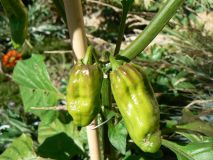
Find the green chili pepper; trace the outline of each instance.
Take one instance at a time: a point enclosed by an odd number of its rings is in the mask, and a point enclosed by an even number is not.
[[[99,69],[97,65],[76,64],[72,69],[70,75],[69,83],[67,89],[67,107],[68,111],[71,115],[72,116],[75,123],[80,126],[86,126],[91,123],[91,122],[95,117],[98,113],[100,109],[100,96],[102,80],[102,73],[100,69]]]
[[[75,65],[74,66],[71,70],[70,77],[67,89],[67,107],[68,111],[71,115],[72,116],[75,123],[79,126],[86,126],[91,123],[91,121],[95,118],[98,113],[100,109],[101,103],[101,98],[100,100],[102,81],[103,77],[102,72],[97,64],[92,64],[92,56],[95,52],[93,46],[88,46],[87,51],[83,60]]]
[[[113,95],[119,109],[123,118],[128,131],[130,136],[137,146],[141,148],[145,152],[149,152],[153,153],[157,151],[160,147],[161,143],[161,133],[159,129],[159,119],[160,119],[158,103],[157,102],[154,95],[153,90],[146,76],[143,72],[141,68],[131,63],[128,63],[120,66],[117,64],[114,69],[110,74],[111,86]]]
[[[16,48],[23,44],[27,35],[28,18],[27,11],[27,10],[22,1],[23,0],[0,0],[1,3],[5,11],[6,12],[9,19],[9,23],[11,32],[12,40],[14,47]]]

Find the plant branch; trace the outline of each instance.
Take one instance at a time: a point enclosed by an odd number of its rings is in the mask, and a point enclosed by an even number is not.
[[[120,53],[120,55],[128,58],[128,59],[132,59],[135,57],[145,49],[150,43],[158,34],[169,21],[175,13],[178,8],[180,7],[184,0],[167,0],[167,1],[162,8],[153,19],[150,23],[140,35],[124,50]]]
[[[127,18],[127,15],[129,11],[131,6],[133,5],[131,4],[135,1],[131,0],[129,1],[127,0],[123,0],[122,2],[123,10],[120,24],[118,38],[116,43],[116,47],[114,53],[114,55],[118,54],[120,50],[121,45],[124,33],[126,27],[125,23]]]

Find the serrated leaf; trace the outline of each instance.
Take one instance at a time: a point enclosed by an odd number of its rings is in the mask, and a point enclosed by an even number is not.
[[[125,154],[126,150],[126,142],[127,134],[128,134],[123,121],[120,121],[119,123],[114,126],[112,125],[114,124],[110,123],[109,124],[108,134],[109,140],[114,147],[123,154]]]
[[[18,138],[16,138],[10,146],[0,155],[0,159],[3,160],[33,160],[37,160],[38,158],[33,150],[33,142],[30,136],[24,134]]]
[[[71,122],[67,124],[63,124],[60,120],[56,119],[52,122],[52,123],[47,125],[47,124],[42,123],[39,125],[38,132],[38,140],[40,144],[44,142],[45,140],[46,139],[50,137],[58,134],[63,132],[67,134],[72,140],[73,138],[74,143],[82,150],[84,150],[83,145],[84,142],[85,144],[86,132],[83,127],[80,132],[79,130],[78,132],[77,126],[76,126]]]
[[[46,67],[44,63],[44,58],[40,55],[33,55],[30,59],[18,62],[14,70],[13,76],[13,80],[17,83],[19,84],[20,88],[21,96],[24,104],[24,108],[27,112],[31,112],[38,116],[47,123],[49,123],[57,116],[57,112],[55,111],[50,111],[32,110],[31,107],[45,107],[52,106],[56,105],[58,99],[62,97],[61,93],[53,86],[49,77]]]
[[[163,145],[171,150],[176,153],[178,160],[208,160],[212,159],[213,155],[213,142],[196,142],[190,143],[184,146],[179,145],[173,142],[163,139],[162,141],[162,145]]]

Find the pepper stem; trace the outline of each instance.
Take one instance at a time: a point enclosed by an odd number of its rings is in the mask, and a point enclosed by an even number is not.
[[[118,67],[122,65],[122,62],[117,61],[114,56],[110,55],[110,61],[112,69],[113,70],[117,69]]]
[[[92,57],[94,50],[94,49],[91,45],[87,47],[86,53],[82,61],[83,61],[84,64],[92,64]]]

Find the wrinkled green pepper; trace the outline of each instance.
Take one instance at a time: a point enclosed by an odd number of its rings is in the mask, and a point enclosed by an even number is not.
[[[16,48],[23,44],[27,35],[28,19],[28,17],[27,10],[22,1],[23,0],[0,0],[1,3],[9,19],[9,23],[11,32],[12,40],[14,47]]]
[[[161,133],[159,129],[159,119],[160,119],[158,103],[157,102],[154,95],[153,90],[146,76],[140,67],[130,63],[125,64],[120,66],[115,69],[110,73],[110,77],[112,92],[115,100],[123,118],[129,134],[132,139],[136,144],[140,148],[145,152],[149,152],[153,153],[157,151],[160,147],[161,143]]]
[[[75,123],[79,126],[85,126],[89,125],[94,118],[95,118],[98,113],[100,109],[100,96],[102,81],[102,73],[100,69],[99,69],[97,65],[88,65],[77,63],[72,69],[70,75],[70,77],[67,89],[67,108],[69,113],[70,113],[73,118],[74,122]]]

